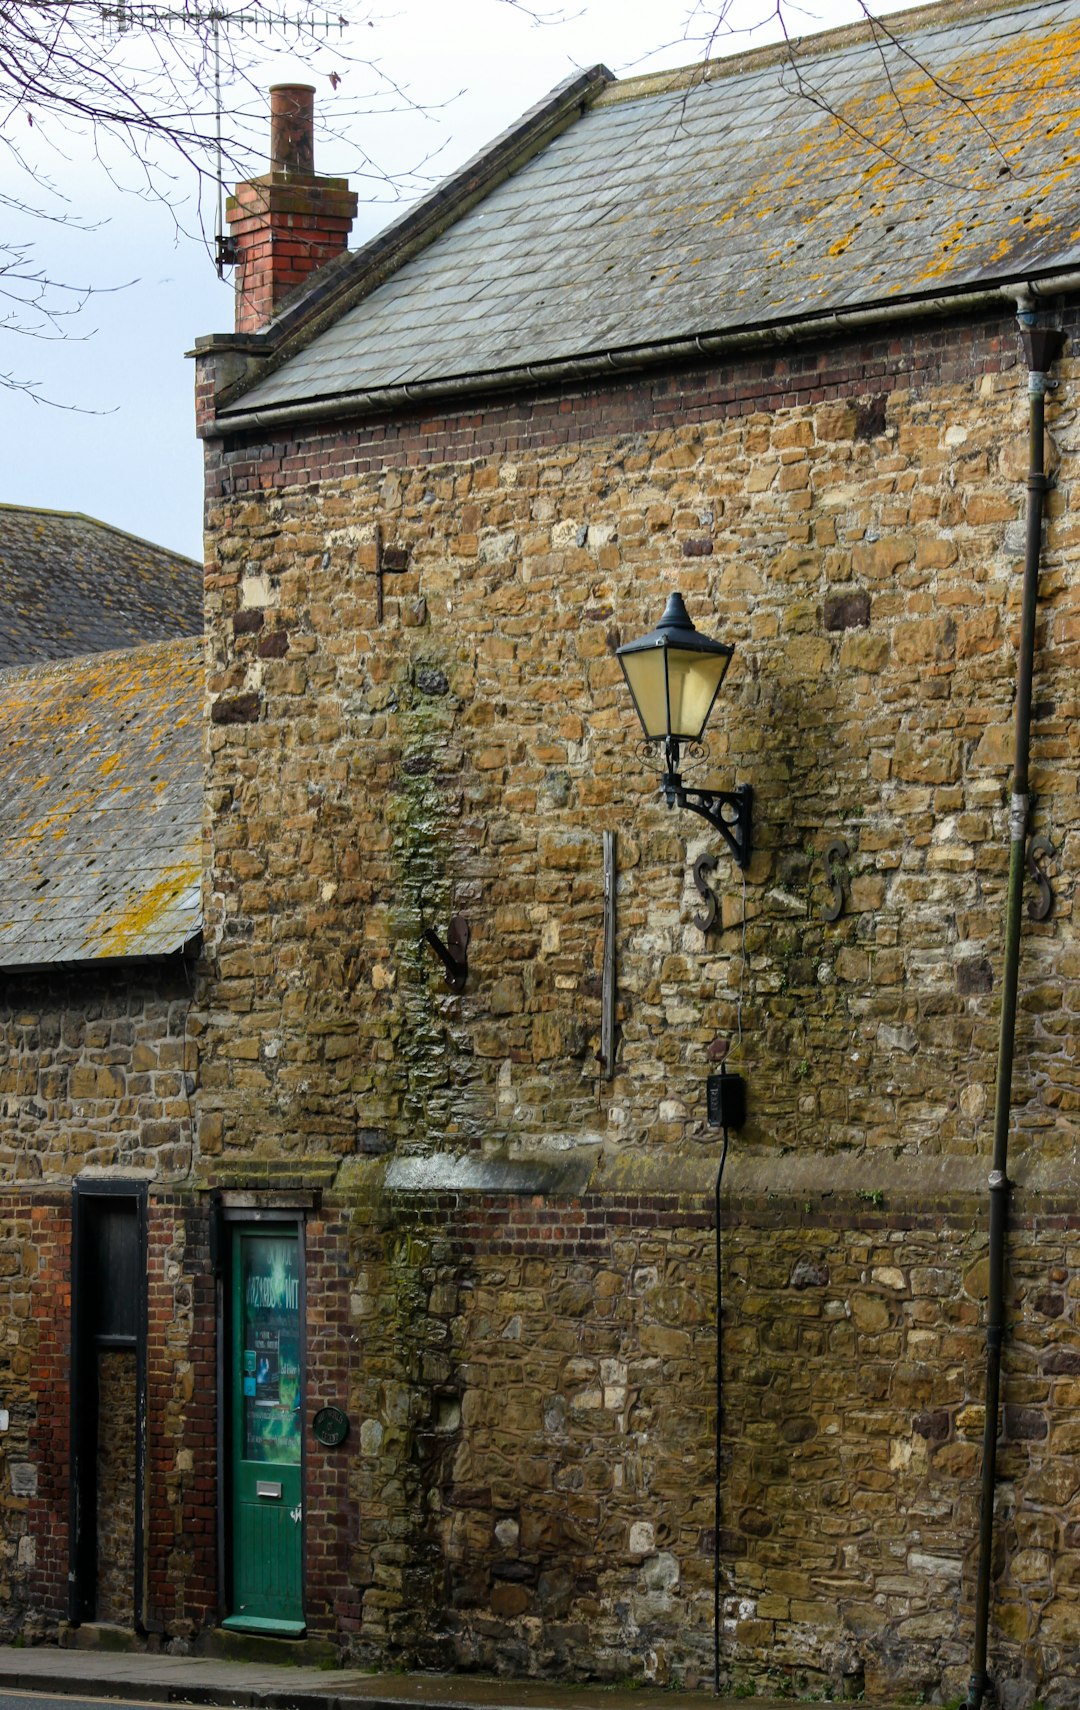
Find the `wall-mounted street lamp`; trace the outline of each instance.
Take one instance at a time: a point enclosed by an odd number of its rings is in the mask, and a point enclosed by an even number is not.
[[[744,870],[751,858],[751,787],[744,784],[729,792],[685,787],[679,772],[680,751],[683,744],[699,744],[734,650],[731,645],[709,639],[696,631],[680,593],[672,592],[658,627],[645,636],[618,648],[617,654],[647,741],[662,745],[666,767],[661,784],[668,806],[686,808],[705,818],[723,837],[737,865]]]

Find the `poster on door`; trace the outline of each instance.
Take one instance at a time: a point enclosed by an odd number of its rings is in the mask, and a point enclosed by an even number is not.
[[[263,1462],[297,1464],[301,1459],[299,1332],[299,1284],[296,1265],[296,1241],[290,1238],[255,1236],[245,1239],[243,1288],[244,1342],[243,1374],[245,1459]]]

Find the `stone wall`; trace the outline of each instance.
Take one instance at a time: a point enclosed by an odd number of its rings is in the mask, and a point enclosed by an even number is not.
[[[211,470],[211,924],[224,1025],[213,1029],[200,1100],[206,1156],[257,1143],[264,1155],[347,1155],[356,1148],[529,1147],[568,1139],[655,1150],[702,1137],[702,1071],[725,1051],[754,1070],[748,1142],[836,1152],[867,1145],[969,1156],[978,1148],[994,1061],[993,991],[1006,855],[1004,816],[1024,495],[1026,392],[1011,328],[948,330],[804,359],[813,384],[724,371],[441,423],[230,451]],[[717,781],[753,781],[756,854],[745,885],[726,857],[717,873],[723,927],[703,943],[689,864],[716,841],[695,819],[667,813],[639,752],[613,647],[650,627],[676,584],[703,626],[737,644],[710,747]],[[1052,835],[1065,874],[1077,811],[1070,767],[1074,611],[1068,469],[1050,499],[1034,736],[1035,829]],[[1053,921],[1027,933],[1020,1145],[1071,1153],[1076,1089],[1064,1038],[1063,981],[1070,979],[1071,894],[1063,884]],[[598,1059],[602,829],[618,831],[621,1040],[615,1084],[600,1081]],[[461,910],[471,924],[469,993],[452,999],[420,933]],[[374,529],[409,555],[409,573],[386,578],[386,623],[375,625]],[[825,847],[845,840],[845,913],[826,924]],[[1074,423],[1067,390],[1050,410],[1051,431],[1068,446]],[[477,455],[444,462],[466,440]]]
[[[201,1029],[190,974],[176,965],[156,971],[74,971],[49,978],[7,974],[0,1004],[0,1172],[8,1185],[70,1179],[81,1170],[108,1169],[183,1178],[190,1172],[198,1036]]]
[[[341,1579],[363,1594],[354,1653],[581,1674],[703,1679],[710,1667],[715,1322],[711,1188],[719,1145],[705,1121],[704,1078],[721,1060],[748,1077],[748,1117],[727,1178],[722,1526],[725,1679],[957,1696],[967,1680],[983,1359],[983,1225],[1007,841],[1005,806],[1024,526],[1025,379],[1012,323],[955,325],[702,371],[278,441],[220,440],[208,452],[210,703],[210,1012],[199,1114],[207,1181],[275,1168],[321,1182],[350,1235],[350,1490],[360,1528]],[[1034,716],[1034,828],[1053,840],[1057,899],[1049,922],[1025,925],[1013,1172],[1018,1181],[995,1604],[995,1666],[1010,1704],[1050,1688],[1071,1703],[1062,1638],[1079,1613],[1071,1560],[1075,1256],[1060,1175],[1074,1151],[1080,1089],[1070,1037],[1077,970],[1069,876],[1077,848],[1072,456],[1077,429],[1068,358],[1048,416],[1059,483],[1049,497]],[[613,647],[652,626],[674,586],[702,628],[738,645],[710,738],[714,782],[754,784],[754,858],[745,878],[721,856],[718,930],[702,935],[691,864],[717,841],[689,816],[667,812],[638,749]],[[619,1063],[611,1083],[599,1063],[603,828],[619,845]],[[421,934],[461,911],[472,929],[466,994],[451,996]],[[512,1159],[538,1163],[536,1194],[483,1195]],[[842,915],[827,923],[827,845],[841,839]],[[384,578],[384,624],[376,621],[376,534],[408,567]],[[450,1197],[404,1182],[408,1159],[427,1158]],[[588,1158],[577,1190],[550,1188],[557,1158]]]
[[[97,1362],[97,1561],[96,1616],[99,1621],[130,1628],[134,1625],[137,1464],[137,1395],[135,1351],[128,1349],[101,1350]]]
[[[216,1596],[213,1511],[215,1471],[213,1280],[208,1277],[204,1212],[198,1214],[191,1198],[194,1101],[200,1021],[189,973],[177,965],[152,970],[74,971],[54,977],[8,976],[0,1011],[0,1319],[0,1405],[9,1410],[10,1428],[0,1443],[0,1632],[33,1640],[54,1634],[67,1616],[69,1560],[72,1186],[76,1178],[151,1182],[149,1360],[151,1399],[153,1542],[163,1548],[158,1572],[176,1571],[177,1589],[152,1589],[144,1606],[150,1628],[189,1631],[202,1624]],[[132,1406],[105,1383],[102,1450],[118,1452],[105,1466],[107,1491],[125,1490],[125,1500],[108,1500],[100,1560],[103,1619],[133,1621],[134,1532]],[[185,1221],[168,1221],[174,1182],[201,1232],[194,1277],[185,1258]],[[198,1326],[194,1323],[193,1295],[202,1286]],[[183,1550],[163,1551],[168,1539],[183,1539]],[[194,1471],[192,1430],[200,1453],[199,1472]],[[107,1404],[115,1398],[119,1411],[114,1421]]]
[[[715,1240],[707,1190],[679,1196],[603,1191],[570,1199],[539,1194],[398,1193],[371,1162],[346,1171],[339,1188],[351,1205],[338,1285],[310,1293],[322,1351],[308,1350],[320,1397],[346,1406],[353,1432],[341,1450],[320,1451],[307,1499],[320,1519],[315,1579],[359,1600],[360,1621],[336,1621],[333,1598],[308,1603],[309,1619],[363,1660],[690,1684],[711,1678],[714,1553],[716,1331]],[[969,1674],[984,1354],[985,1241],[976,1197],[920,1173],[884,1175],[886,1190],[766,1188],[769,1174],[735,1160],[723,1208],[723,1391],[719,1559],[722,1682],[730,1689],[806,1694],[961,1697]],[[1047,1214],[1018,1219],[1011,1245],[998,1574],[991,1644],[1002,1702],[1015,1705],[1043,1693],[1072,1703],[1078,1410],[1066,1280],[1075,1270],[1075,1215]],[[345,1501],[326,1491],[327,1470],[348,1478]],[[317,1254],[330,1227],[319,1220],[308,1234]],[[350,1336],[338,1336],[347,1290]]]
[[[719,1148],[705,1121],[704,1078],[722,1060],[748,1077],[750,1119],[731,1156],[725,1289],[724,1667],[727,1677],[957,1695],[966,1681],[981,1392],[982,1237],[1007,841],[1005,804],[1023,533],[1027,393],[1013,325],[957,322],[903,335],[464,410],[273,440],[211,441],[208,460],[210,715],[209,1021],[200,1091],[201,1180],[319,1183],[325,1208],[350,1228],[349,1266],[326,1297],[350,1325],[327,1383],[349,1386],[349,1513],[337,1516],[328,1583],[363,1594],[356,1653],[585,1674],[701,1678],[710,1660],[714,1295],[709,1196]],[[1049,497],[1033,724],[1034,827],[1053,841],[1057,899],[1047,922],[1025,925],[1012,1171],[1018,1182],[993,1654],[1006,1702],[1077,1701],[1064,1658],[1080,1624],[1072,1561],[1075,1275],[1065,1183],[1080,1096],[1071,1035],[1078,973],[1069,878],[1077,851],[1072,363],[1048,411],[1058,483]],[[673,586],[703,629],[737,644],[709,747],[715,783],[752,782],[756,852],[745,880],[721,857],[718,930],[703,936],[691,866],[716,842],[693,818],[666,810],[638,750],[614,647],[653,626]],[[618,834],[619,1051],[614,1081],[599,1066],[603,830]],[[460,911],[471,926],[467,991],[452,996],[421,936]],[[376,532],[407,568],[385,577],[385,621],[376,622]],[[842,914],[828,922],[826,851],[841,839]],[[586,1159],[578,1186],[552,1187],[561,1160]],[[534,1185],[496,1191],[518,1164]]]
[[[712,1242],[701,1206],[656,1208],[637,1195],[554,1204],[538,1196],[483,1198],[442,1194],[379,1220],[380,1241],[359,1244],[357,1280],[360,1346],[351,1399],[361,1423],[357,1489],[363,1593],[362,1655],[408,1654],[433,1666],[477,1667],[500,1673],[566,1672],[623,1682],[636,1674],[665,1679],[711,1668],[715,1291],[709,1288]],[[418,1627],[417,1607],[431,1612]]]

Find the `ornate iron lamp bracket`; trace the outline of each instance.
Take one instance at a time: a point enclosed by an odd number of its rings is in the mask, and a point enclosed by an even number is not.
[[[740,785],[731,791],[686,788],[677,772],[669,771],[662,775],[662,787],[668,806],[684,808],[701,816],[720,833],[738,867],[744,870],[749,864],[752,853],[752,786]]]

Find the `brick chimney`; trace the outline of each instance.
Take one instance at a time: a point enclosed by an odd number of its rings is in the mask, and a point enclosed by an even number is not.
[[[314,89],[309,85],[290,84],[271,87],[270,173],[238,185],[227,203],[226,217],[231,228],[236,268],[236,332],[254,332],[268,324],[282,300],[314,271],[345,250],[358,203],[346,180],[314,174]]]

